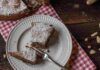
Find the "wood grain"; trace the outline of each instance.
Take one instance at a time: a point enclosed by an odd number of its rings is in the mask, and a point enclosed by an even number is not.
[[[88,6],[84,3],[86,2],[82,0],[59,0],[61,1],[57,0],[59,1],[55,0],[53,0],[51,1],[55,3],[52,3],[52,4],[59,15],[66,25],[70,31],[75,37],[82,47],[90,57],[91,60],[92,58],[92,60],[96,65],[98,70],[100,70],[100,51],[98,51],[98,48],[100,48],[100,44],[97,44],[95,39],[91,39],[91,41],[86,42],[83,40],[87,37],[90,37],[91,34],[95,32],[98,32],[99,33],[98,35],[100,36],[100,27],[99,29],[100,19],[99,21],[100,17],[100,2],[93,4],[95,5]],[[90,55],[90,50],[92,49],[96,51],[96,54]],[[86,46],[91,45],[92,47],[90,49]],[[79,6],[78,8],[73,7],[76,5],[80,5]]]

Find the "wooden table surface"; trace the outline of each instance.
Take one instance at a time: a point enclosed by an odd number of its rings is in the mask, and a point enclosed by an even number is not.
[[[98,70],[100,70],[100,43],[97,43],[96,38],[98,36],[100,36],[100,25],[99,27],[100,21],[100,2],[98,2],[91,6],[87,6],[85,3],[85,1],[81,0],[52,0],[53,4],[54,7],[56,11],[64,22],[70,31],[75,37],[82,47],[90,57],[92,61],[96,64]],[[93,37],[91,37],[91,34],[95,33],[95,32],[99,33],[95,36]],[[89,38],[89,41],[85,42],[85,40],[84,42],[85,38]],[[91,50],[94,50],[95,52],[95,54],[91,54]],[[90,46],[91,46],[91,48],[87,47]]]
[[[100,35],[100,30],[99,26],[100,20],[99,22],[100,13],[99,15],[100,9],[100,4],[99,6],[100,2],[95,4],[92,6],[87,6],[85,5],[85,1],[81,0],[51,0],[51,2],[57,12],[68,28],[75,37],[82,47],[87,53],[90,57],[92,60],[96,65],[98,69],[99,70],[100,70],[100,51],[98,49],[100,48],[100,44],[97,44],[95,40],[96,39],[91,39],[91,41],[87,42],[86,42],[83,40],[87,37],[89,37],[90,40],[90,35],[95,32],[98,32],[99,37]],[[5,47],[4,49],[5,43],[2,37],[1,36],[0,34],[0,70],[12,70],[12,69],[6,58],[4,60],[3,54],[5,54]],[[90,54],[91,49],[95,50],[97,52],[94,54]],[[90,48],[86,47],[89,45],[93,46]],[[2,46],[2,50],[1,48]]]

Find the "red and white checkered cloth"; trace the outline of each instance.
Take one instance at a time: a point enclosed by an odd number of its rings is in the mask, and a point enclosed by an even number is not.
[[[85,52],[80,46],[75,39],[76,38],[72,38],[73,40],[72,39],[73,43],[73,48],[76,48],[77,50],[76,54],[74,51],[74,54],[71,55],[70,62],[71,60],[70,65],[70,69],[73,70],[96,70],[96,67],[89,57],[87,55]],[[15,21],[0,21],[0,32],[3,37],[6,42],[8,37],[10,33],[10,32],[15,26],[19,20]],[[42,14],[49,15],[56,18],[61,19],[59,17],[51,5],[47,5],[49,6],[43,6],[35,13],[38,14]]]

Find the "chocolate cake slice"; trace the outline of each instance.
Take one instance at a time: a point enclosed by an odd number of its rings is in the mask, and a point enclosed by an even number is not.
[[[28,6],[22,1],[24,0],[0,0],[0,20],[16,20],[30,15],[35,13],[36,10],[38,10],[38,8],[43,4],[41,3],[36,0],[27,0],[27,4],[31,6],[32,8],[31,13],[30,10],[29,11]]]
[[[29,48],[28,47],[28,51],[18,52],[11,52],[7,53],[14,57],[26,63],[33,64],[38,64],[42,62],[43,58],[42,54],[39,53]]]
[[[52,37],[55,31],[54,27],[52,25],[43,23],[36,23],[32,22],[32,26],[31,30],[32,40],[31,39],[32,43],[28,45],[26,45],[27,49],[27,51],[19,52],[9,52],[10,55],[18,59],[23,61],[24,62],[33,64],[37,64],[42,62],[43,60],[43,55],[38,52],[37,52],[31,48],[34,47],[41,49],[46,49],[47,47],[47,45],[51,37],[51,35]],[[28,46],[30,47],[27,47]]]
[[[31,34],[32,32],[32,46],[37,47],[43,48],[41,49],[46,48],[47,48],[48,40],[49,42],[50,38],[53,34],[55,30],[54,29],[52,25],[43,23],[32,23]],[[39,45],[39,46],[35,46],[38,45]],[[40,46],[41,45],[41,47]]]

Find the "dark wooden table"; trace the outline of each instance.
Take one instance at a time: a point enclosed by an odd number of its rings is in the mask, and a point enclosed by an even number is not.
[[[91,59],[96,65],[98,70],[100,70],[100,43],[97,43],[96,40],[96,36],[92,37],[91,38],[91,34],[96,33],[94,32],[98,32],[98,34],[96,35],[100,36],[100,26],[99,28],[100,20],[100,3],[99,1],[96,3],[90,6],[87,6],[85,3],[86,0],[52,0],[53,3],[52,3],[55,9],[59,15],[66,25],[70,31],[75,37],[82,47],[84,49]],[[89,40],[90,41],[86,42],[84,41],[85,37],[86,39],[88,36]],[[93,50],[95,51],[95,54],[90,54],[90,51]],[[87,47],[90,46],[91,46],[91,48]]]
[[[85,5],[85,1],[81,0],[51,0],[51,2],[57,12],[62,19],[73,35],[74,35],[77,40],[81,45],[84,50],[85,50],[92,60],[96,65],[98,69],[99,70],[100,70],[100,51],[97,49],[100,48],[100,44],[95,43],[95,40],[93,39],[90,40],[92,41],[86,42],[84,40],[84,38],[89,37],[90,39],[90,35],[95,32],[98,32],[99,37],[100,35],[100,27],[99,29],[98,25],[100,22],[99,20],[100,16],[100,8],[99,6],[100,2],[97,3],[91,6],[89,6]],[[3,57],[5,53],[5,47],[4,49],[5,43],[2,37],[1,36],[0,34],[0,70],[12,70],[12,69],[10,65],[7,61],[7,59]],[[94,54],[90,54],[90,50],[92,49],[96,51],[96,53]],[[89,45],[93,46],[90,48],[86,47]],[[1,48],[2,46],[2,50]]]

